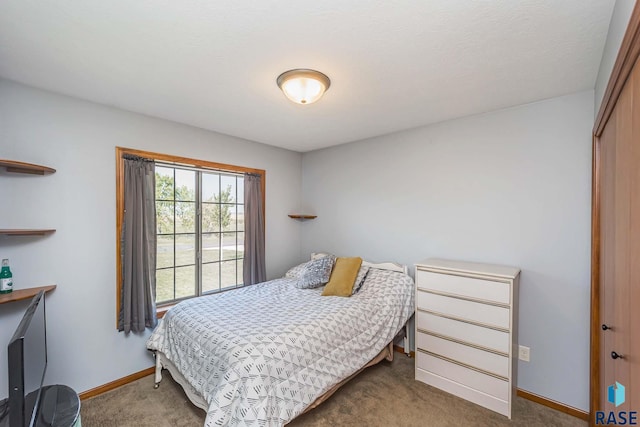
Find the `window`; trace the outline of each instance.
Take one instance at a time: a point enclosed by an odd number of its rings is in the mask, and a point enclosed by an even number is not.
[[[158,306],[168,305],[185,298],[222,291],[242,286],[243,278],[244,238],[244,173],[261,174],[264,195],[265,171],[262,170],[116,147],[117,167],[116,197],[117,213],[117,314],[120,310],[121,254],[120,241],[124,208],[123,191],[124,176],[122,154],[131,154],[155,160],[156,193],[155,198],[157,224],[156,301]]]
[[[243,281],[244,209],[244,175],[167,165],[156,162],[155,170],[156,182],[157,254],[156,285],[156,304],[162,304],[193,296],[242,286]]]

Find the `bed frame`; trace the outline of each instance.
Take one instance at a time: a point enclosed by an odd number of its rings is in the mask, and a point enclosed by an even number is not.
[[[206,411],[208,410],[208,404],[196,389],[192,387],[186,379],[179,371],[173,363],[160,351],[155,351],[154,356],[156,360],[154,389],[158,388],[162,379],[162,369],[167,369],[170,373],[173,379],[184,389],[185,393],[194,405]],[[322,403],[335,393],[338,389],[360,373],[365,369],[382,361],[382,360],[393,361],[394,353],[394,341],[392,340],[372,359],[357,371],[337,384],[320,396],[305,409],[299,416],[313,409]],[[382,263],[372,263],[364,260],[361,265],[379,269],[401,272],[408,275],[408,266],[390,262]],[[409,340],[409,334],[413,328],[409,328],[409,320],[404,327],[405,331],[404,342],[404,353],[410,357]],[[312,259],[324,256],[326,254],[320,253],[312,253]]]

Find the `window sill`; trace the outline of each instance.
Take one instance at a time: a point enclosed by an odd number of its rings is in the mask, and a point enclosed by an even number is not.
[[[231,291],[245,286],[243,284],[238,286],[224,288],[218,291],[214,292],[209,292],[199,296],[195,295],[178,300],[176,300],[172,303],[165,304],[160,306],[157,306],[156,311],[158,319],[163,318],[167,311],[179,303],[186,300],[203,296],[219,294],[225,292]]]
[[[160,307],[157,307],[156,311],[158,319],[163,318],[167,311],[175,305],[176,304],[173,304],[169,305],[164,305]]]

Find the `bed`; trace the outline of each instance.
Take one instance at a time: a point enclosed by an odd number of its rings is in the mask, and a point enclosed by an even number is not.
[[[163,368],[168,370],[194,404],[207,412],[204,426],[281,426],[323,401],[341,385],[366,367],[393,356],[393,340],[414,311],[413,281],[406,273],[406,268],[395,264],[368,264],[370,268],[360,290],[350,298],[321,296],[322,288],[300,290],[295,286],[296,278],[285,277],[230,291],[183,301],[168,311],[148,340],[146,347],[156,355],[156,386],[161,382]]]

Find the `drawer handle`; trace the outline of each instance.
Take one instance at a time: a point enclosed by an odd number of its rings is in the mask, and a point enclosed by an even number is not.
[[[621,358],[619,359],[624,359],[624,356],[619,354],[614,351],[612,351],[611,354],[611,358],[615,360],[616,359]]]
[[[601,327],[603,331],[604,331],[608,330],[613,329],[605,324],[601,324],[603,325]]]

